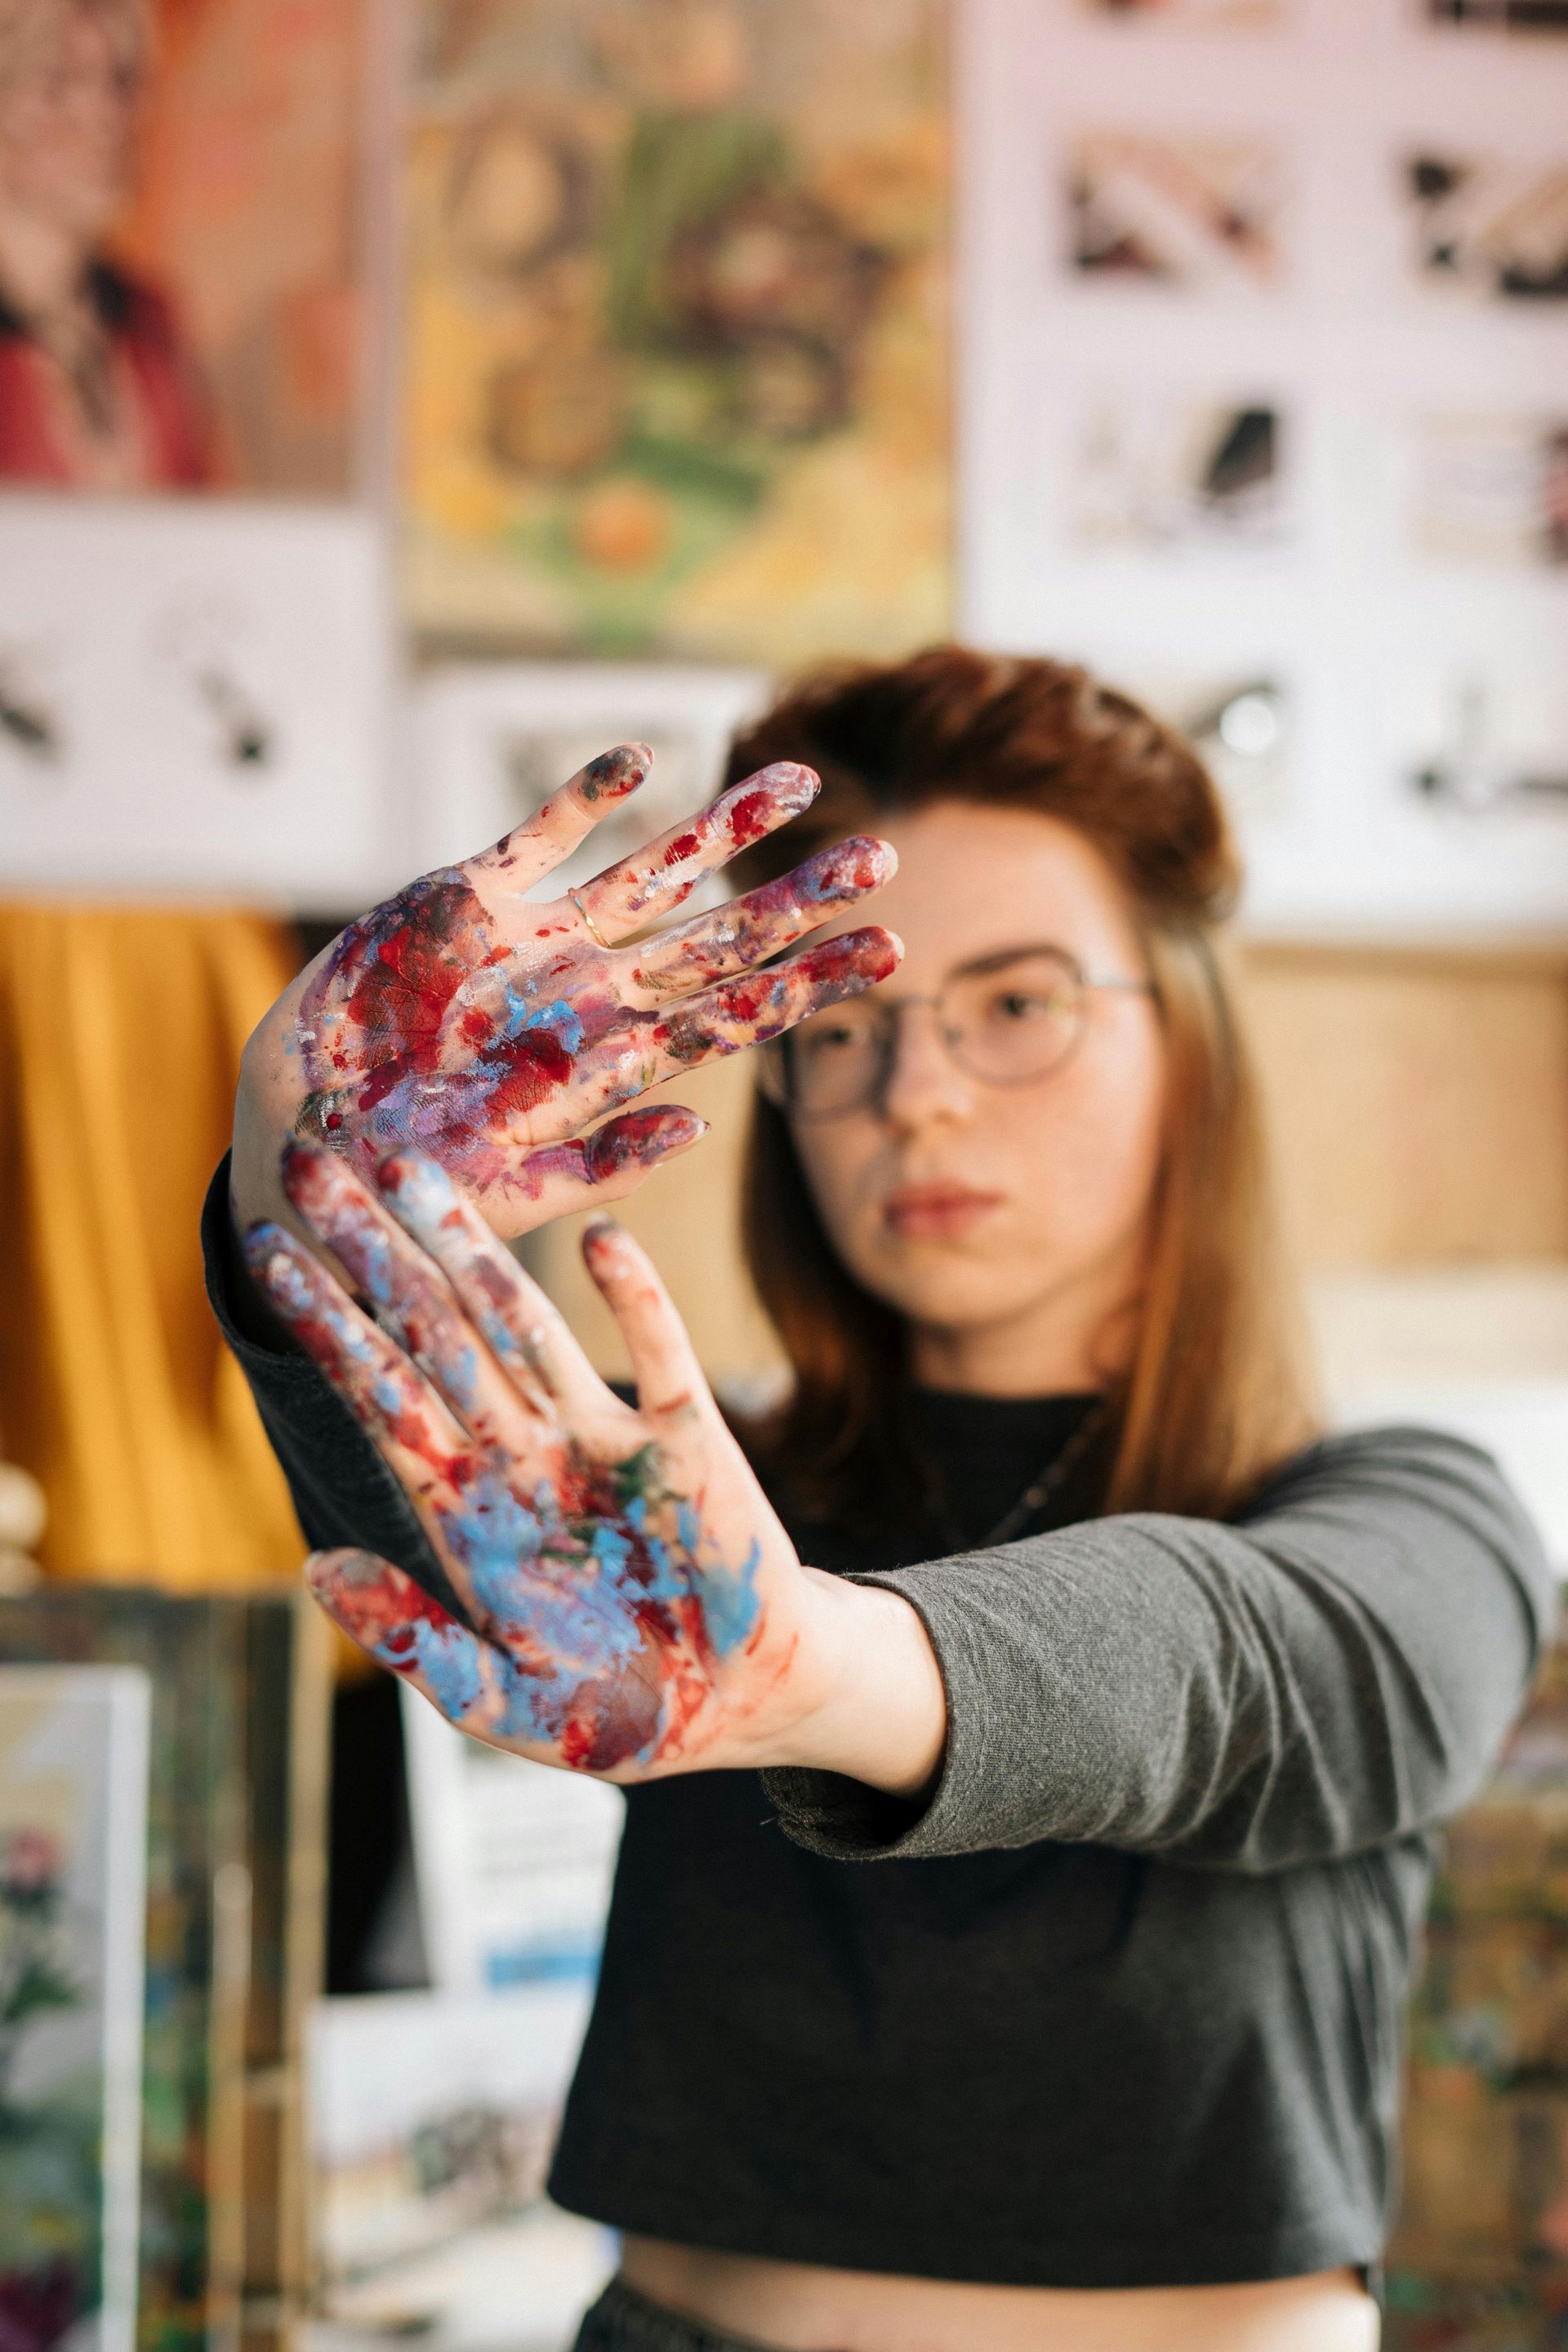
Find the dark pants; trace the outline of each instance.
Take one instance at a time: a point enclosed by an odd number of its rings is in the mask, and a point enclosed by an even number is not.
[[[768,2352],[754,2339],[736,2336],[663,2309],[618,2278],[612,2281],[584,2318],[575,2344],[575,2352]]]

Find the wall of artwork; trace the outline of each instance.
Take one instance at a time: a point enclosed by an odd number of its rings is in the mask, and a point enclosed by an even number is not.
[[[973,0],[962,21],[961,620],[985,641],[1079,655],[1156,700],[1200,736],[1241,816],[1254,873],[1249,919],[1266,929],[1558,925],[1568,904],[1568,8],[1424,0]]]
[[[22,887],[247,888],[281,906],[349,906],[452,834],[462,789],[423,719],[400,761],[402,657],[506,660],[513,721],[534,661],[614,659],[623,702],[627,664],[696,663],[697,702],[826,653],[893,653],[956,628],[987,644],[1080,656],[1171,712],[1199,738],[1239,816],[1254,877],[1247,919],[1268,930],[1559,928],[1568,898],[1568,8],[1554,0],[887,0],[846,11],[821,0],[413,0],[401,14],[330,0],[259,12],[218,0],[13,0],[0,21],[0,879]],[[35,548],[62,498],[78,512],[37,584]],[[544,671],[537,730],[547,734],[560,675]],[[594,732],[595,670],[575,698]]]

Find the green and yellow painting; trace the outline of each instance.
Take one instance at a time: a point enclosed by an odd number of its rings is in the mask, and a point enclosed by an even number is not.
[[[933,0],[422,0],[408,134],[403,427],[405,599],[412,621],[428,638],[538,651],[676,655],[782,666],[829,653],[891,654],[943,633],[950,612],[949,186],[944,12]]]

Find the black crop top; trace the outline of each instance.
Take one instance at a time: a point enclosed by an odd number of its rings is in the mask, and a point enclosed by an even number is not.
[[[632,1788],[596,2001],[550,2181],[560,2203],[632,2232],[745,2253],[868,2271],[1017,2284],[1102,2288],[1258,2280],[1377,2262],[1393,2198],[1400,2029],[1439,1822],[1475,1790],[1521,1700],[1554,1603],[1538,1541],[1489,1459],[1457,1438],[1404,1428],[1330,1439],[1290,1463],[1235,1526],[1152,1515],[1088,1520],[990,1549],[952,1551],[997,1522],[1085,1410],[1083,1400],[924,1397],[922,1435],[949,1507],[881,1546],[795,1522],[803,1558],[902,1592],[926,1622],[948,1686],[951,1733],[937,1787],[916,1807],[826,1773],[700,1773]],[[205,1220],[214,1305],[252,1385],[311,1543],[371,1548],[446,1593],[403,1492],[310,1361],[254,1345],[234,1328],[222,1170]]]

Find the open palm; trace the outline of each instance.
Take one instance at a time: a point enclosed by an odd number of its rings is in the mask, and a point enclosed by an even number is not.
[[[434,870],[346,928],[273,1010],[247,1049],[236,1162],[236,1202],[244,1222],[268,1201],[279,1141],[290,1131],[331,1145],[367,1175],[388,1150],[409,1147],[434,1156],[500,1233],[512,1235],[563,1210],[627,1189],[647,1165],[701,1130],[690,1114],[671,1108],[629,1114],[580,1142],[567,1141],[642,1091],[707,1059],[768,1039],[815,1010],[883,977],[898,959],[897,942],[877,929],[844,935],[774,965],[768,961],[889,877],[892,854],[878,841],[858,838],[821,852],[779,881],[650,937],[647,929],[743,847],[805,809],[818,787],[810,770],[780,762],[723,793],[705,813],[609,867],[581,889],[542,903],[528,896],[645,777],[651,754],[627,744],[591,763],[500,843],[458,866]]]
[[[537,1759],[621,1779],[752,1759],[786,1716],[810,1704],[797,1665],[811,1605],[811,1580],[721,1416],[658,1276],[629,1235],[605,1220],[584,1242],[590,1269],[620,1323],[634,1365],[638,1402],[623,1403],[594,1372],[559,1316],[433,1160],[395,1154],[377,1169],[374,1195],[338,1155],[297,1143],[288,1153],[284,1182],[300,1220],[348,1272],[374,1312],[371,1319],[294,1235],[263,1223],[246,1236],[250,1268],[276,1310],[315,1358],[406,1490],[468,1621],[466,1624],[393,1564],[362,1552],[319,1554],[308,1571],[318,1598],[353,1640],[417,1686],[465,1732]]]

